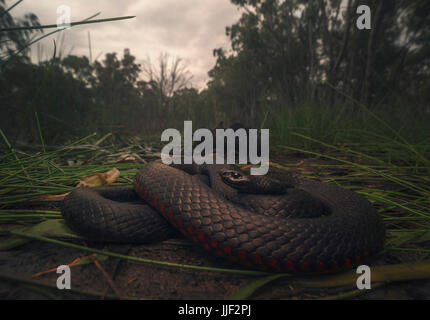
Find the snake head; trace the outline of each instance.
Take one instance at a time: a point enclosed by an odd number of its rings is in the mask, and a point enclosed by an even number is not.
[[[248,175],[239,170],[233,169],[222,169],[219,173],[224,183],[242,193],[259,194],[281,194],[285,193],[285,189],[282,184],[272,179],[262,176],[254,176]]]

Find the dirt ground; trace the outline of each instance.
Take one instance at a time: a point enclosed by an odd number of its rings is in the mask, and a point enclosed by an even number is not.
[[[115,284],[116,293],[123,297],[134,297],[146,299],[216,300],[224,298],[255,279],[254,277],[222,274],[214,272],[198,271],[163,267],[110,258],[99,263]],[[0,252],[0,271],[26,278],[36,273],[69,263],[77,257],[87,255],[81,251],[41,242],[34,241],[16,249]],[[112,252],[125,253],[134,256],[185,264],[227,267],[231,266],[207,257],[204,253],[185,242],[174,243],[170,241],[149,245],[91,245],[97,248],[105,248]],[[270,283],[252,295],[250,299],[319,299],[353,289],[308,289],[295,284],[294,279],[286,278]],[[366,290],[365,294],[352,298],[357,299],[430,299],[430,280],[413,281],[394,283],[378,288]],[[100,270],[93,262],[86,265],[71,267],[72,289],[81,289],[113,294],[114,292]],[[26,285],[0,280],[0,299],[44,299],[48,298],[43,292],[39,292]],[[100,297],[65,292],[58,290],[50,290],[56,297],[64,299],[100,299]],[[395,260],[395,257],[382,254],[371,260],[372,265],[381,265],[386,260]],[[58,274],[52,272],[36,278],[45,282],[56,283]]]
[[[235,291],[256,279],[255,277],[224,274],[215,272],[162,267],[113,258],[103,259],[99,254],[96,258],[99,266],[95,262],[71,268],[72,289],[90,290],[106,294],[115,294],[124,297],[133,297],[141,299],[176,299],[183,300],[194,299],[203,300],[210,299],[215,300],[224,299]],[[71,263],[75,258],[90,255],[77,249],[61,247],[57,245],[38,241],[32,241],[9,251],[0,251],[0,272],[27,279],[37,273]],[[203,252],[184,239],[179,238],[152,244],[136,245],[88,244],[96,248],[133,256],[185,264],[212,266],[231,268],[229,264],[206,256]],[[334,296],[340,293],[354,290],[354,288],[341,288],[309,289],[296,284],[293,276],[279,279],[268,284],[254,293],[250,299],[317,299]],[[99,299],[108,298],[101,295],[92,295],[68,292],[56,289],[40,289],[33,286],[0,278],[0,299],[49,299],[54,297],[64,299]],[[366,291],[359,295],[350,296],[349,299],[430,299],[430,279],[393,283]],[[417,260],[417,256],[391,251],[385,251],[372,258],[369,262],[370,266],[398,263]],[[52,272],[40,276],[35,279],[55,285],[59,274]],[[59,207],[59,203],[53,203],[49,207]],[[78,240],[78,244],[87,244]],[[111,278],[113,285],[108,283]]]

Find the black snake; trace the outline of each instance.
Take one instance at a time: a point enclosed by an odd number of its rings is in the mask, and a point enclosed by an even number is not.
[[[136,243],[156,241],[167,237],[177,230],[210,252],[246,266],[263,270],[283,272],[310,272],[346,268],[358,264],[368,256],[381,248],[385,235],[382,220],[370,203],[362,196],[337,186],[294,176],[284,187],[273,187],[271,179],[261,177],[254,191],[249,177],[232,167],[215,165],[191,166],[182,170],[155,161],[145,166],[135,177],[134,189],[114,188],[97,191],[87,188],[77,188],[66,197],[63,203],[62,213],[68,225],[89,239],[101,241]],[[210,186],[199,177],[188,173],[200,168],[198,173],[208,173]],[[274,188],[273,195],[263,194]],[[136,202],[136,192],[142,200]],[[126,203],[117,202],[118,198]]]

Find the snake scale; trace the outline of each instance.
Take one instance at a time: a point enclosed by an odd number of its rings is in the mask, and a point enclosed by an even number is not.
[[[211,186],[197,175],[157,162],[151,162],[137,173],[134,183],[134,189],[112,188],[96,192],[89,188],[77,188],[67,196],[63,202],[62,213],[68,225],[89,239],[100,241],[139,243],[160,240],[170,236],[177,230],[197,244],[213,254],[250,268],[278,272],[314,272],[348,268],[359,263],[382,247],[385,235],[385,231],[381,218],[367,200],[354,192],[335,185],[298,177],[292,178],[284,194],[269,195],[244,193],[234,186],[225,183],[219,176],[240,180],[247,177],[242,173],[222,166],[206,165],[206,172],[209,176]]]

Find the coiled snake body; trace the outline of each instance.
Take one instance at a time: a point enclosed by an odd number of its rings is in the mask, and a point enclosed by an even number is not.
[[[173,233],[171,226],[210,252],[246,266],[271,271],[318,271],[344,268],[358,263],[382,246],[385,233],[381,219],[369,202],[362,196],[337,186],[303,178],[293,178],[286,189],[286,195],[263,195],[245,194],[217,179],[221,176],[236,178],[235,171],[214,165],[208,165],[212,187],[203,182],[199,177],[158,162],[151,162],[136,175],[133,189],[106,190],[99,192],[86,188],[75,189],[63,202],[62,214],[69,226],[92,240],[122,242],[147,242],[164,238]],[[111,200],[118,198],[127,201],[135,198],[135,193],[154,209],[138,203],[121,203]],[[239,198],[242,202],[236,203]]]

